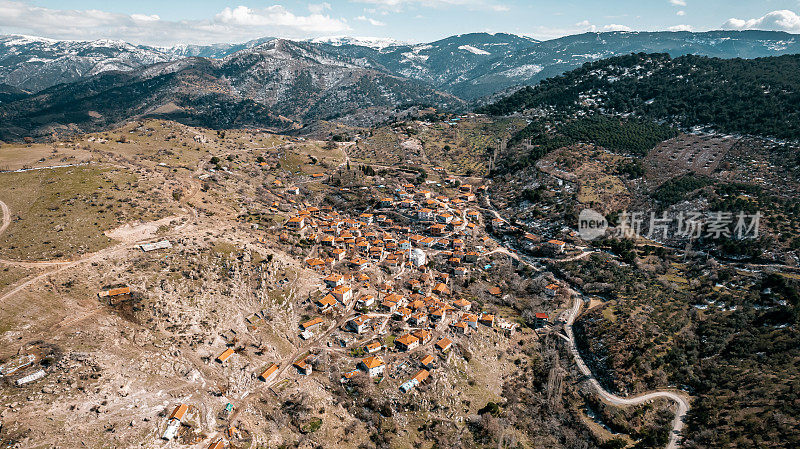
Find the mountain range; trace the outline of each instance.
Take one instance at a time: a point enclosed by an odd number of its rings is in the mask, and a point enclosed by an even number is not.
[[[667,53],[674,57],[691,54],[728,58],[753,58],[800,53],[800,36],[772,31],[714,31],[701,33],[681,32],[626,32],[588,33],[544,41],[505,33],[476,33],[459,35],[424,44],[408,44],[385,39],[336,38],[293,41],[268,37],[239,44],[194,45],[159,48],[108,40],[86,41],[61,41],[17,35],[0,37],[0,115],[4,123],[0,132],[2,139],[49,133],[58,129],[91,129],[141,115],[166,115],[200,124],[234,126],[296,127],[317,119],[362,117],[365,121],[380,119],[380,113],[415,105],[429,105],[456,110],[519,86],[529,85],[604,58],[633,53]]]

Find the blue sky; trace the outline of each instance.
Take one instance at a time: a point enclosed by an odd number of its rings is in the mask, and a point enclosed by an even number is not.
[[[338,0],[314,1],[281,0],[277,1],[236,0],[232,1],[174,0],[103,1],[99,0],[0,0],[0,34],[18,33],[64,39],[120,39],[142,44],[159,45],[190,43],[240,42],[259,37],[272,36],[296,39],[329,36],[362,36],[391,38],[411,42],[425,42],[456,34],[481,31],[516,33],[546,39],[589,31],[629,30],[664,30],[769,29],[800,33],[800,0],[727,1],[723,0],[604,0]]]

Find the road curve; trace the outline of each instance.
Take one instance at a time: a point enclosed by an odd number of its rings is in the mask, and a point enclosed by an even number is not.
[[[623,397],[610,393],[601,386],[581,357],[576,345],[572,326],[581,308],[582,301],[577,292],[571,291],[574,301],[564,326],[570,350],[581,373],[587,377],[602,399],[614,405],[637,405],[658,398],[666,398],[676,403],[678,408],[672,423],[672,429],[666,449],[677,449],[680,445],[681,432],[684,426],[684,419],[690,407],[685,394],[669,391],[655,391],[631,397]]]

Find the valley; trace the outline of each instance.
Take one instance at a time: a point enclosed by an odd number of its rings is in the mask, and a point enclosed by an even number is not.
[[[796,35],[773,31],[594,32],[543,40],[505,33],[459,34],[429,43],[408,43],[382,38],[261,38],[237,44],[149,46],[109,40],[71,41],[16,35],[0,35],[0,446],[12,448],[418,448],[694,449],[715,447],[788,449],[800,446],[800,331],[800,146],[796,124],[799,86]]]

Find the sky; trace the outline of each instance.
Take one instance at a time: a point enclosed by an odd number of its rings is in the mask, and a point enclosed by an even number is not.
[[[452,35],[473,32],[504,32],[524,35],[543,40],[590,31],[689,31],[761,29],[786,31],[800,34],[800,0],[637,0],[329,0],[325,1],[261,0],[212,1],[208,0],[0,0],[0,34],[22,34],[72,40],[117,39],[139,44],[162,46],[242,42],[261,37],[279,37],[293,39],[339,36],[379,37],[414,43],[432,41]]]

